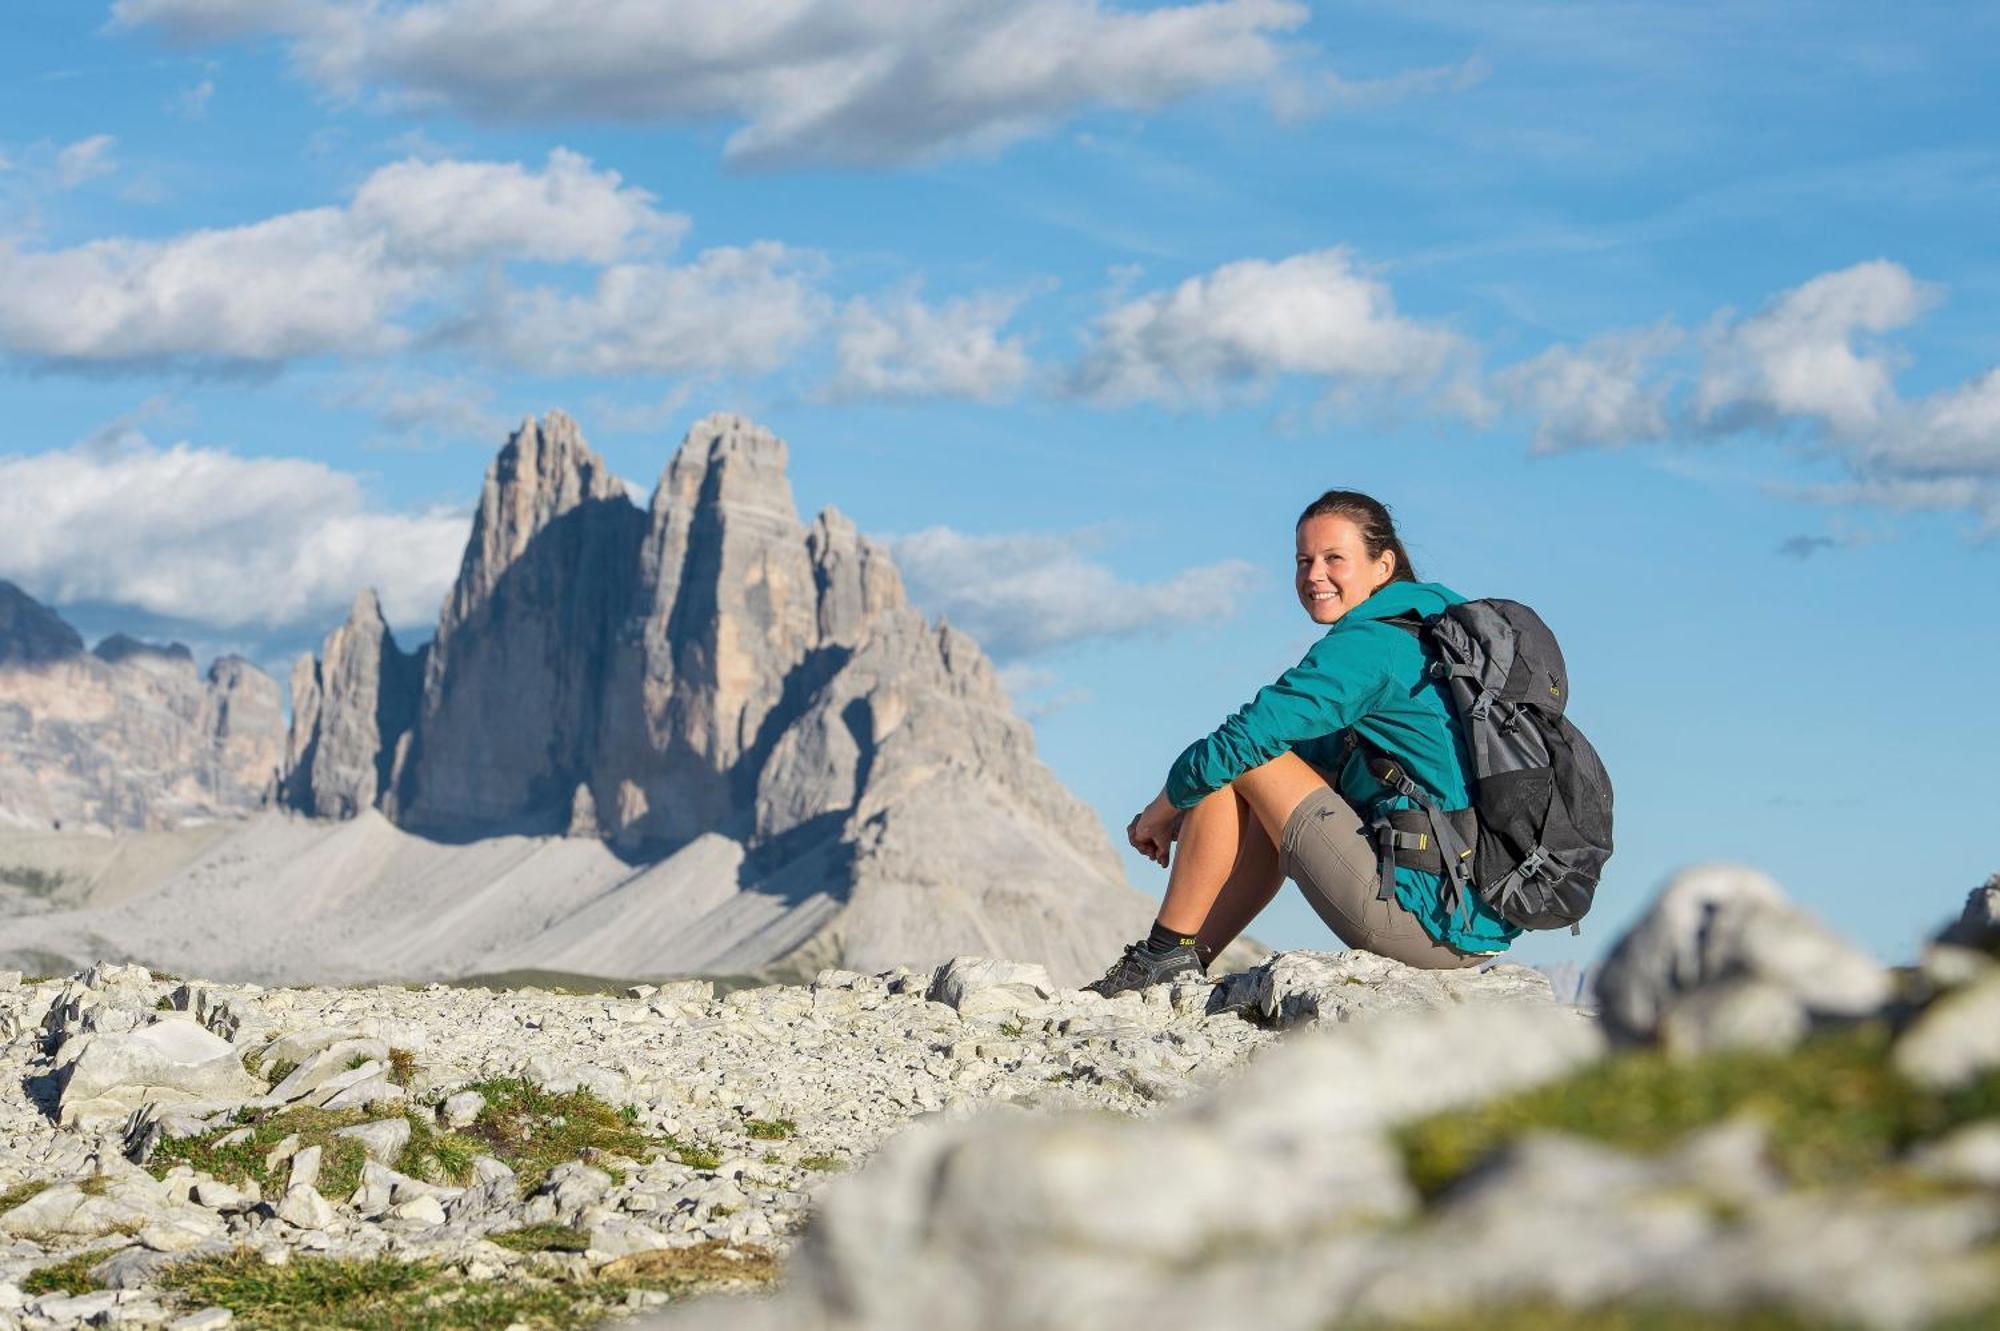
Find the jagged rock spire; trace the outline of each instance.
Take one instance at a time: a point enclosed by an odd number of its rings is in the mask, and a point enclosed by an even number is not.
[[[66,621],[11,582],[0,579],[0,665],[15,664],[34,666],[81,654],[85,648],[82,639]]]

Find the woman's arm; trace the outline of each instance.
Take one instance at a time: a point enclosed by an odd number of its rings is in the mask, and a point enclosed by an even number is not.
[[[1357,623],[1353,629],[1332,631],[1315,642],[1300,663],[1263,688],[1213,732],[1191,744],[1174,760],[1162,796],[1172,808],[1185,810],[1247,770],[1264,764],[1295,744],[1342,730],[1373,709],[1393,680],[1376,654],[1366,650],[1372,631],[1398,631]]]

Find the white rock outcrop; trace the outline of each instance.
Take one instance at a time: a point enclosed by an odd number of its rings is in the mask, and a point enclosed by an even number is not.
[[[1892,978],[1883,964],[1839,938],[1816,918],[1792,904],[1773,879],[1746,867],[1718,864],[1688,868],[1672,878],[1640,921],[1618,942],[1598,973],[1595,990],[1607,1028],[1622,1039],[1647,1040],[1668,1031],[1676,1047],[1689,1052],[1747,1038],[1764,1044],[1775,1029],[1802,1033],[1814,1018],[1854,1018],[1878,1011],[1892,994]],[[1739,1007],[1753,1004],[1754,1018],[1743,1021]]]

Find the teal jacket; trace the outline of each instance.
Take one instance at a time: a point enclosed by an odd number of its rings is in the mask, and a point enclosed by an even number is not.
[[[1188,746],[1173,763],[1165,790],[1172,804],[1184,810],[1244,772],[1289,750],[1333,777],[1334,789],[1368,820],[1382,810],[1412,807],[1412,802],[1374,780],[1361,753],[1343,754],[1342,733],[1349,728],[1394,759],[1447,810],[1470,805],[1465,742],[1444,690],[1428,676],[1426,656],[1415,634],[1381,621],[1412,611],[1428,617],[1465,598],[1439,584],[1399,582],[1383,587],[1333,623],[1302,659],[1205,737]],[[1401,866],[1396,870],[1398,898],[1436,939],[1469,952],[1503,951],[1519,932],[1470,892],[1454,914],[1443,907],[1440,877]]]

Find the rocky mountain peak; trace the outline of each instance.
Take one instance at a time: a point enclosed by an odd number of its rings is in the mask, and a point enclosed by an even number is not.
[[[439,631],[442,638],[452,623],[464,620],[490,595],[503,573],[520,557],[534,538],[565,514],[591,503],[630,503],[623,484],[599,455],[588,447],[576,422],[562,411],[551,411],[539,421],[527,419],[514,431],[488,468],[458,580]]]
[[[767,429],[732,413],[713,413],[694,424],[666,468],[653,498],[654,521],[657,526],[665,509],[723,508],[732,516],[796,526],[798,519],[787,475],[788,451],[784,442]]]
[[[0,666],[15,664],[35,666],[82,654],[85,646],[79,634],[56,613],[36,600],[12,582],[0,580]]]
[[[515,432],[490,468],[459,579],[428,650],[413,658],[398,651],[370,598],[296,672],[286,802],[311,813],[345,815],[375,807],[406,828],[604,838],[628,856],[734,856],[748,904],[701,945],[740,963],[727,941],[757,923],[758,955],[779,956],[802,946],[831,903],[845,903],[844,955],[916,958],[1009,931],[1068,970],[1114,948],[1144,917],[1099,823],[1034,757],[1031,730],[1009,712],[992,667],[973,640],[911,608],[888,552],[834,508],[801,525],[786,473],[788,448],[774,433],[738,415],[714,414],[694,424],[666,466],[648,512],[638,510],[568,417],[554,413]]]
[[[422,661],[399,650],[375,592],[371,587],[356,595],[346,621],[326,638],[320,659],[304,654],[294,666],[291,681],[293,712],[287,743],[287,764],[281,792],[286,802],[308,813],[349,818],[371,808],[389,787],[397,744],[410,729],[421,695]]]
[[[97,644],[91,652],[100,659],[113,664],[134,663],[144,665],[159,664],[194,671],[195,664],[192,652],[183,644],[176,642],[164,644],[146,642],[123,633],[114,633]]]

